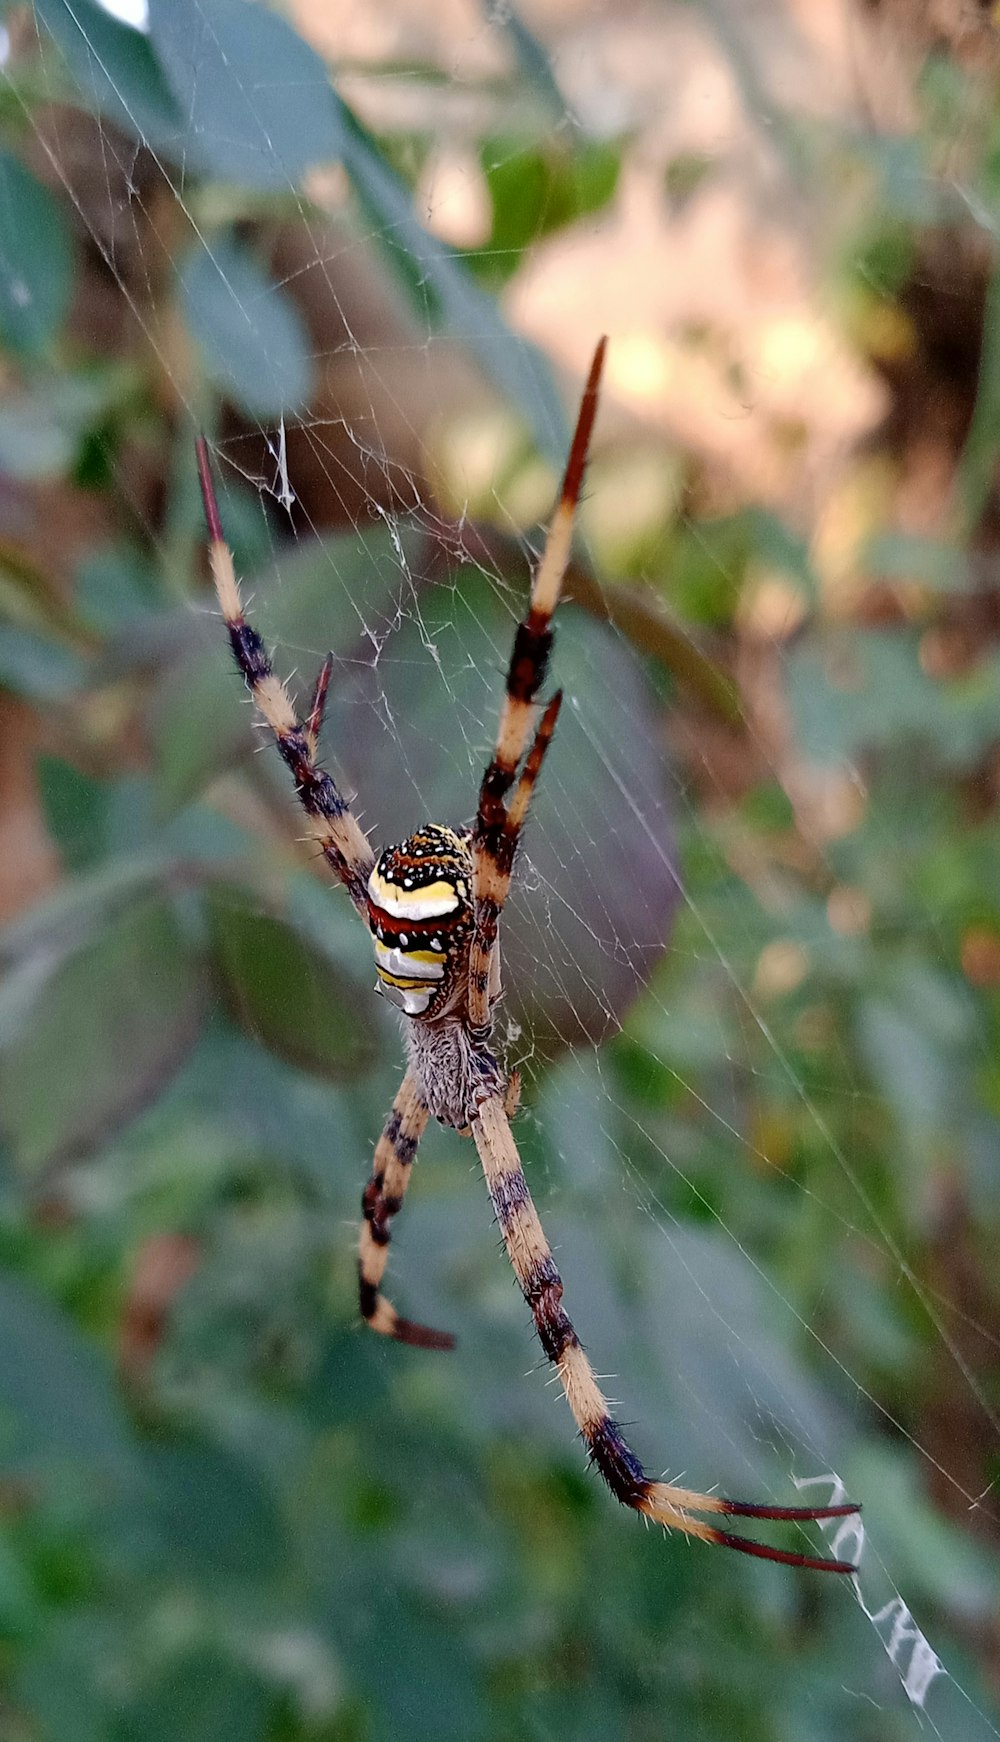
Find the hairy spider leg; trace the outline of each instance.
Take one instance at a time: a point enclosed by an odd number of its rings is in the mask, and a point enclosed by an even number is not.
[[[545,755],[553,737],[563,699],[563,692],[560,688],[553,696],[545,708],[528,755],[526,759],[513,796],[507,809],[506,829],[513,837],[515,847],[526,817]]]
[[[318,740],[324,717],[328,690],[333,668],[333,655],[328,653],[316,678],[304,729],[311,756],[315,757],[318,745]]]
[[[362,1317],[372,1330],[401,1342],[421,1347],[445,1350],[454,1347],[454,1337],[402,1317],[380,1291],[391,1238],[390,1221],[400,1210],[410,1179],[417,1146],[430,1117],[414,1073],[407,1070],[375,1150],[372,1175],[362,1197],[363,1218],[358,1251],[359,1303]]]
[[[474,922],[469,964],[469,1024],[474,1033],[485,1038],[489,1028],[491,962],[496,945],[500,917],[509,889],[518,839],[537,774],[552,734],[559,703],[557,698],[546,712],[529,754],[531,779],[522,778],[510,810],[506,801],[531,737],[535,699],[546,675],[553,638],[551,625],[571,551],[572,535],[596,412],[607,339],[602,338],[596,347],[582,399],[560,493],[534,579],[528,612],[516,630],[494,753],[482,780],[472,838],[473,860]]]
[[[563,1284],[531,1197],[501,1097],[493,1095],[481,1101],[472,1129],[496,1216],[515,1276],[532,1314],[538,1339],[549,1362],[555,1367],[589,1457],[616,1499],[647,1518],[712,1544],[724,1546],[755,1557],[821,1571],[850,1574],[857,1569],[849,1562],[780,1549],[727,1532],[693,1514],[712,1514],[805,1522],[852,1515],[861,1509],[851,1504],[814,1508],[778,1507],[733,1501],[650,1479],[611,1415],[592,1368],[562,1302]]]
[[[210,541],[210,562],[215,588],[236,662],[258,710],[273,732],[279,750],[292,775],[298,797],[309,819],[310,830],[338,878],[344,883],[355,906],[368,923],[367,881],[375,862],[369,841],[332,777],[316,763],[316,744],[332,662],[326,660],[317,680],[306,725],[300,722],[286,688],[275,674],[260,636],[246,621],[231,553],[224,541],[205,440],[199,437],[196,446],[199,474]]]
[[[212,574],[236,661],[257,707],[274,734],[281,753],[293,775],[297,792],[325,855],[367,923],[370,916],[367,885],[375,858],[366,836],[330,776],[316,764],[316,751],[334,661],[328,655],[318,673],[304,722],[299,721],[283,683],[277,678],[259,636],[246,621],[231,555],[223,537],[205,442],[197,441],[197,458],[209,534]],[[372,1177],[363,1196],[364,1217],[359,1245],[359,1302],[362,1316],[374,1330],[403,1342],[441,1350],[454,1347],[454,1338],[403,1318],[379,1291],[388,1253],[391,1218],[398,1212],[407,1188],[416,1149],[429,1115],[413,1073],[407,1073],[375,1150]]]
[[[500,974],[493,971],[497,963],[497,938],[499,919],[510,889],[518,843],[545,755],[553,737],[563,698],[562,690],[555,693],[545,708],[513,796],[493,834],[489,876],[489,896],[478,911],[486,911],[481,966],[474,967],[472,953],[475,947],[475,931],[470,949],[469,976],[469,1026],[474,1034],[485,1039],[488,1033],[489,1011],[500,988]],[[475,984],[481,991],[481,975],[486,973],[487,1006],[485,1019],[486,1029],[476,1023],[472,1015],[472,989]]]

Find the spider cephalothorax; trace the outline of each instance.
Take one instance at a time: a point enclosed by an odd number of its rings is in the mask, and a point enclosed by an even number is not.
[[[300,718],[257,633],[247,623],[230,553],[223,539],[205,445],[199,442],[199,461],[216,589],[236,663],[292,775],[313,836],[372,933],[380,989],[401,1008],[408,1067],[375,1149],[372,1175],[364,1193],[358,1260],[360,1314],[372,1329],[399,1342],[448,1349],[454,1338],[402,1317],[382,1292],[392,1220],[402,1206],[420,1139],[430,1117],[471,1134],[480,1156],[498,1225],[542,1347],[558,1376],[590,1459],[618,1500],[648,1518],[706,1541],[762,1558],[837,1572],[853,1572],[851,1564],[754,1542],[721,1529],[702,1515],[802,1521],[834,1519],[858,1510],[849,1504],[817,1508],[784,1508],[733,1501],[650,1478],[626,1443],[562,1302],[562,1281],[533,1204],[509,1122],[517,1100],[516,1078],[509,1079],[492,1049],[492,1018],[500,987],[499,927],[531,798],[560,713],[560,692],[535,714],[553,639],[551,623],[570,556],[572,532],[596,407],[605,341],[600,342],[591,365],[557,506],[534,578],[529,608],[516,632],[494,753],[481,782],[472,831],[429,825],[375,857],[366,834],[333,779],[317,762],[317,746],[333,659],[325,660],[306,715]]]
[[[431,823],[401,842],[383,850],[368,880],[369,914],[380,990],[410,1018],[425,1018],[440,1015],[465,1000],[468,948],[473,925],[472,888],[472,861],[469,832]]]

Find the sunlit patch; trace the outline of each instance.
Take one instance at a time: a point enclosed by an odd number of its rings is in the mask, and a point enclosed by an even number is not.
[[[118,21],[148,34],[149,24],[149,13],[148,0],[96,0],[103,11]]]
[[[419,180],[416,193],[428,230],[455,248],[481,248],[489,241],[492,225],[492,207],[486,178],[477,155],[471,150],[450,142],[438,146],[429,156]]]
[[[659,401],[666,397],[676,375],[676,360],[672,349],[653,333],[638,332],[617,337],[609,356],[607,370],[610,385],[625,396],[638,399]]]
[[[754,993],[763,1001],[784,996],[795,990],[804,981],[809,969],[809,958],[802,946],[792,939],[776,938],[764,946],[759,955],[754,980]]]
[[[773,319],[761,327],[757,340],[756,366],[773,380],[785,383],[799,380],[820,362],[828,343],[822,324],[809,315],[787,314]]]

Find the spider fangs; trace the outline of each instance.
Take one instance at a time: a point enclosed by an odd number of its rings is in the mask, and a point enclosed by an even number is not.
[[[570,556],[573,526],[596,409],[606,341],[600,341],[591,364],[559,497],[532,587],[528,611],[516,630],[495,748],[483,778],[471,832],[428,825],[377,858],[335,781],[315,759],[333,659],[323,662],[305,718],[300,718],[257,633],[246,620],[230,553],[224,543],[205,442],[197,446],[215,589],[238,668],[287,765],[314,838],[372,934],[379,986],[401,1009],[408,1067],[378,1142],[365,1195],[358,1260],[361,1316],[373,1330],[402,1342],[433,1348],[451,1348],[454,1338],[402,1317],[381,1292],[393,1219],[402,1206],[419,1140],[431,1116],[472,1135],[479,1154],[498,1225],[544,1353],[555,1369],[591,1462],[620,1503],[669,1528],[752,1556],[825,1571],[853,1573],[852,1563],[776,1547],[738,1536],[707,1521],[713,1515],[808,1523],[856,1514],[857,1506],[787,1507],[738,1502],[651,1479],[623,1438],[563,1304],[563,1284],[533,1204],[509,1123],[519,1092],[516,1076],[508,1078],[491,1047],[491,1015],[500,990],[498,930],[523,825],[560,709],[558,691],[536,719],[536,697],[544,682],[553,638],[551,623]]]

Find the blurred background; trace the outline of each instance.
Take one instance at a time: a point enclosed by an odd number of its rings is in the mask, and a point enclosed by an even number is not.
[[[1000,1044],[1000,19],[975,0],[525,0],[520,4],[210,0],[39,0],[0,6],[0,1727],[2,1742],[284,1742],[806,1739],[989,1738],[1000,1724]],[[225,524],[257,623],[301,698],[329,648],[335,659],[323,754],[383,843],[429,819],[467,821],[493,734],[506,662],[594,342],[609,334],[608,366],[553,675],[568,695],[505,921],[501,1042],[526,1079],[516,1133],[579,1330],[648,1468],[752,1500],[826,1499],[834,1472],[865,1511],[858,1587],[647,1532],[593,1478],[533,1341],[467,1140],[429,1130],[393,1246],[388,1290],[402,1311],[459,1334],[451,1356],[388,1346],[359,1327],[353,1254],[362,1186],[401,1071],[398,1023],[375,997],[369,939],[309,846],[282,767],[255,727],[211,602],[192,438],[208,434]],[[820,1552],[834,1534],[771,1526],[770,1541]]]

